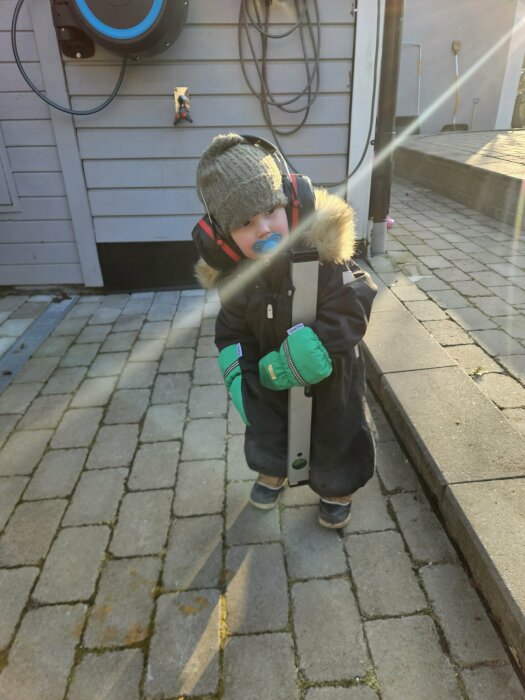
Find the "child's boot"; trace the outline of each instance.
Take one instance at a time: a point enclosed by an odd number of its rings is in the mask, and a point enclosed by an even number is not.
[[[328,498],[321,498],[319,502],[319,521],[320,525],[327,528],[336,529],[344,527],[348,522],[350,518],[351,503],[352,495],[347,496]]]
[[[287,478],[276,477],[260,474],[253,485],[250,495],[250,502],[254,507],[265,510],[273,508],[278,501],[280,495],[286,486]]]

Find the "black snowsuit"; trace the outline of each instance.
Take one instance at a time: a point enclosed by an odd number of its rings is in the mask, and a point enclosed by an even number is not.
[[[342,199],[316,188],[316,218],[306,237],[308,244],[318,249],[320,257],[317,318],[311,326],[324,345],[332,360],[333,370],[330,376],[312,387],[313,407],[310,465],[310,486],[322,497],[347,496],[363,486],[373,474],[375,459],[374,443],[364,412],[365,382],[364,360],[358,345],[366,330],[372,304],[377,288],[368,274],[360,269],[350,257],[354,246],[353,211]],[[288,391],[273,391],[262,386],[259,380],[258,361],[268,352],[278,349],[292,324],[291,312],[294,289],[290,280],[288,255],[282,254],[273,259],[256,279],[244,284],[233,299],[224,299],[223,287],[233,274],[243,276],[251,261],[243,262],[229,275],[215,271],[200,260],[197,266],[197,275],[204,287],[218,286],[221,308],[216,321],[215,343],[219,351],[230,345],[241,343],[243,354],[241,358],[243,404],[248,421],[245,437],[245,454],[248,465],[255,471],[274,476],[286,476]]]

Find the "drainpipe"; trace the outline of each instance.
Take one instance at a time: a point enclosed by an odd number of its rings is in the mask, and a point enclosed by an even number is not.
[[[404,0],[385,0],[385,12],[380,81],[375,142],[375,155],[380,153],[395,139],[395,119],[401,47],[402,28],[404,9]],[[389,211],[393,168],[393,158],[392,154],[374,167],[372,178],[370,202],[370,217],[373,221],[371,236],[371,255],[386,253],[387,217]]]

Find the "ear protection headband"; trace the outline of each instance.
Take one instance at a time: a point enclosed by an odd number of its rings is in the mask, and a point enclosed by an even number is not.
[[[241,135],[244,140],[252,145],[262,148],[273,156],[281,172],[284,193],[288,201],[286,208],[288,223],[290,231],[295,228],[315,210],[315,196],[310,178],[304,175],[294,173],[290,174],[286,161],[277,147],[272,143],[262,138],[250,135]],[[197,222],[192,232],[192,237],[200,255],[211,267],[218,270],[227,271],[233,268],[245,257],[232,239],[224,235],[218,223],[214,221],[209,212]]]

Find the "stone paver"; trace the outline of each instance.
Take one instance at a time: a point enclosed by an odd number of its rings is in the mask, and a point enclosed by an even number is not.
[[[118,386],[121,389],[149,388],[154,382],[158,366],[158,362],[134,362],[126,365],[120,377]],[[119,336],[124,334],[115,334]]]
[[[434,513],[421,492],[396,494],[391,497],[390,502],[400,526],[400,530],[407,543],[412,558],[417,561],[433,563],[447,561],[456,562],[456,555],[454,549],[445,533],[441,528]]]
[[[18,385],[9,385],[0,396],[0,414],[11,414],[24,413],[24,412],[43,386],[41,382]],[[63,389],[56,393],[63,393]]]
[[[63,697],[66,687],[67,679],[74,660],[75,646],[79,642],[87,606],[79,604],[71,606],[46,606],[30,611],[25,615],[10,652],[8,665],[0,675],[0,697],[10,700],[53,700]]]
[[[154,442],[168,440],[175,440],[182,437],[186,407],[184,404],[159,404],[150,406],[147,411],[140,437],[140,440],[144,442]]]
[[[232,547],[227,553],[226,564],[228,578],[226,594],[226,603],[229,631],[234,634],[252,632],[278,631],[285,628],[288,621],[288,594],[283,554],[280,543]]]
[[[63,367],[69,367],[86,366],[90,365],[99,350],[100,344],[98,343],[92,343],[88,344],[75,344],[70,347],[62,359],[60,366]]]
[[[419,482],[410,463],[400,447],[397,441],[393,440],[381,443],[377,447],[377,454],[376,458],[377,468],[380,479],[387,491],[393,492],[398,491],[416,491],[419,487]]]
[[[244,426],[241,434],[233,434],[227,440],[227,458],[226,462],[227,466],[227,475],[229,480],[248,480],[253,481],[256,475],[254,471],[250,470],[246,462],[244,451]],[[230,418],[228,422],[230,426],[233,422]]]
[[[505,700],[524,700],[525,696],[525,690],[518,680],[514,671],[509,665],[498,667],[482,667],[475,669],[466,669],[461,674],[470,700],[483,700],[488,697],[491,698],[505,698]]]
[[[51,445],[54,449],[80,447],[89,446],[96,432],[102,416],[102,408],[79,408],[68,410],[64,415],[51,441]]]
[[[388,512],[388,503],[381,492],[379,482],[377,477],[370,480],[359,493],[359,496],[352,505],[352,515],[349,523],[344,529],[344,533],[385,530],[394,528],[394,524],[391,517]],[[288,490],[293,493],[296,489]]]
[[[99,582],[96,598],[90,614],[83,641],[85,647],[107,647],[126,646],[140,642],[148,637],[151,613],[153,608],[153,597],[160,567],[160,561],[153,557],[107,561]]]
[[[154,404],[166,404],[180,402],[186,402],[190,391],[190,375],[186,373],[174,373],[170,374],[158,375],[154,385],[151,401]]]
[[[30,474],[42,456],[48,442],[53,434],[52,430],[27,430],[13,433],[0,452],[0,476],[15,475],[19,474],[24,475]]]
[[[487,373],[477,378],[477,384],[499,408],[503,409],[525,407],[525,388],[517,381],[510,377],[495,373]]]
[[[504,372],[503,368],[498,364],[478,346],[470,344],[468,345],[459,345],[447,348],[447,351],[470,376],[477,372]]]
[[[213,341],[217,294],[200,292],[84,295],[44,344],[36,359],[54,361],[30,364],[23,381],[12,384],[0,396],[0,697],[10,700],[87,700],[99,695],[110,700],[156,700],[183,696],[230,700],[265,697],[287,700],[361,700],[433,697],[484,700],[484,687],[491,697],[523,697],[519,680],[485,612],[389,423],[371,394],[367,409],[377,446],[377,476],[354,498],[351,521],[342,533],[324,530],[317,524],[317,495],[307,487],[286,489],[277,508],[267,511],[253,510],[248,501],[254,474],[246,465],[243,449],[244,425],[226,395]],[[422,361],[422,368],[461,365],[473,380],[493,381],[494,375],[520,383],[519,362],[525,350],[508,319],[522,315],[489,317],[473,301],[494,296],[508,305],[525,275],[504,279],[499,268],[485,267],[506,262],[494,248],[506,244],[483,229],[474,233],[485,239],[485,263],[465,251],[472,240],[466,221],[451,220],[465,235],[456,234],[444,220],[432,221],[430,210],[418,220],[405,217],[410,269],[382,273],[397,295],[380,296],[377,314],[390,331],[407,317],[409,303],[421,318],[419,342],[432,330],[450,343]],[[520,344],[503,354],[484,350],[476,343],[476,332],[499,332]],[[405,369],[404,345],[385,344],[381,361],[386,371]],[[453,315],[471,308],[495,325],[470,330]],[[503,409],[517,426],[525,406]],[[484,272],[494,286],[484,295],[487,282],[471,275]],[[446,267],[422,266],[416,255],[432,257],[428,262]]]
[[[100,654],[88,654],[83,657],[76,669],[68,693],[68,700],[93,700],[93,698],[103,698],[109,700],[140,700],[140,685],[143,663],[143,653],[137,649],[124,650]]]
[[[288,565],[288,573],[292,579],[299,579],[322,576],[328,576],[346,573],[347,565],[341,540],[331,536],[333,533],[319,527],[317,523],[317,506],[305,506],[297,508],[287,508],[282,515],[282,520],[284,528],[283,538]],[[304,541],[309,543],[307,549],[303,545]]]
[[[385,531],[386,532],[352,535],[345,539],[345,543],[361,609],[367,617],[381,617],[406,614],[427,608],[426,600],[415,576],[409,556],[405,552],[402,540],[397,532]]]
[[[87,367],[70,367],[72,368],[58,369],[56,370],[42,389],[42,395],[49,394],[60,394],[66,392],[75,392],[81,382],[87,371]]]
[[[183,462],[179,465],[177,489],[173,509],[175,515],[179,516],[200,515],[210,513],[221,512],[223,508],[224,496],[224,462],[219,460],[210,460],[199,462]]]
[[[167,373],[186,372],[192,369],[194,358],[194,353],[193,349],[185,348],[179,348],[175,349],[167,349],[164,353],[159,369],[159,373]]]
[[[21,416],[15,415],[0,415],[0,448],[4,445],[6,440],[17,423],[20,417]]]
[[[307,691],[306,696],[306,700],[376,700],[378,696],[376,692],[370,687],[364,685],[338,688],[333,686],[321,688],[313,688]]]
[[[141,421],[147,409],[150,392],[148,389],[123,389],[114,392],[107,411],[104,417],[105,424],[137,423]]]
[[[50,450],[45,454],[33,476],[24,494],[24,500],[35,500],[66,497],[72,493],[87,456],[87,450],[83,448],[66,450]]]
[[[50,428],[56,428],[71,399],[71,395],[67,394],[59,394],[44,396],[36,399],[31,405],[18,425],[18,429],[23,429],[34,430]]]
[[[15,507],[29,480],[27,477],[18,476],[0,478],[0,530],[3,529]]]
[[[37,585],[33,594],[34,599],[41,603],[52,603],[80,601],[88,600],[93,594],[101,563],[105,553],[110,533],[106,526],[90,526],[79,528],[66,528],[61,530],[48,555]]]
[[[225,419],[219,418],[207,418],[203,419],[196,419],[188,423],[185,432],[182,453],[182,459],[187,460],[196,460],[222,458],[225,452],[225,431],[226,423]]]
[[[145,688],[145,698],[176,697],[182,694],[195,696],[215,692],[219,681],[219,642],[220,608],[218,591],[203,590],[163,595],[159,598],[154,632],[151,643],[149,664]],[[198,656],[193,652],[198,645]]]
[[[364,624],[377,677],[384,700],[419,700],[426,697],[434,697],[446,700],[460,700],[461,694],[457,685],[453,667],[449,660],[443,655],[432,619],[424,615],[371,621]]]
[[[128,469],[120,468],[113,469],[85,471],[80,478],[65,516],[63,524],[69,526],[92,524],[110,522],[115,518],[124,488],[124,481],[128,473]]]
[[[249,697],[270,697],[274,700],[299,700],[299,690],[296,678],[296,668],[294,657],[293,641],[290,634],[264,634],[252,636],[230,638],[226,645],[224,656],[224,687],[225,697],[229,700],[244,700]],[[272,669],[271,673],[266,672],[268,668]],[[260,662],[254,664],[254,658]]]
[[[0,566],[17,566],[35,564],[39,563],[42,558],[46,556],[67,504],[67,501],[60,499],[35,502],[22,503],[18,505],[0,539]]]
[[[29,360],[24,366],[20,373],[14,378],[13,383],[45,382],[49,377],[58,364],[60,358],[56,357],[37,357]]]
[[[168,532],[172,497],[172,491],[168,489],[154,491],[132,492],[125,495],[120,508],[118,521],[111,544],[110,550],[114,555],[119,557],[144,555],[160,553],[164,546]]]
[[[190,418],[204,418],[216,416],[221,416],[226,413],[227,399],[227,394],[225,388],[219,385],[211,385],[207,386],[197,386],[191,391],[189,404]]]
[[[229,545],[242,544],[247,544],[276,541],[281,538],[279,515],[277,508],[267,511],[259,510],[255,512],[249,503],[249,495],[251,488],[251,483],[245,482],[232,482],[227,485],[226,508],[226,540]]]
[[[131,464],[136,447],[138,438],[138,425],[115,425],[105,426],[101,428],[91,449],[89,457],[86,466],[89,469],[99,469],[124,466],[128,466]]]
[[[487,616],[479,599],[462,569],[458,565],[444,564],[442,565],[422,567],[421,574],[423,582],[451,649],[452,656],[462,665],[470,665],[493,661],[504,661],[506,656],[502,646]]]
[[[110,399],[115,387],[116,377],[100,377],[85,380],[80,387],[71,403],[72,408],[81,408],[106,405]]]
[[[31,589],[38,575],[39,571],[36,567],[22,567],[24,568],[0,570],[0,618],[3,622],[0,626],[0,651],[4,650],[9,644],[22,611],[28,600]]]
[[[223,520],[220,515],[213,515],[192,518],[174,519],[172,526],[167,550],[163,576],[163,585],[166,590],[206,588],[217,588],[221,582],[222,562],[222,542]]]
[[[361,626],[358,624],[359,616],[358,609],[348,580],[334,579],[329,581],[315,580],[295,584],[292,589],[292,598],[294,610],[294,619],[299,657],[306,676],[311,681],[334,681],[348,680],[366,675],[369,662]],[[311,632],[313,627],[316,631],[314,636]]]
[[[127,486],[129,489],[138,491],[152,489],[172,488],[175,483],[180,447],[180,443],[176,441],[167,442],[142,444],[136,453]]]

